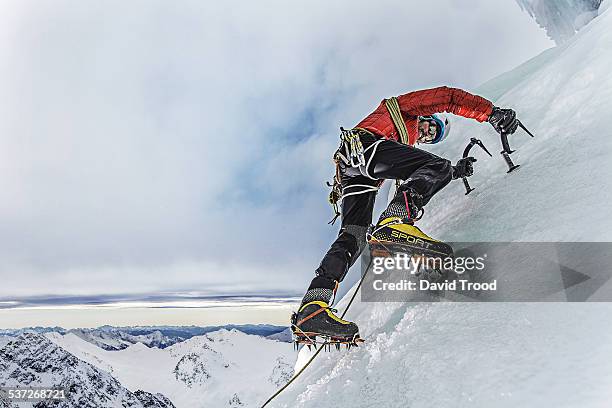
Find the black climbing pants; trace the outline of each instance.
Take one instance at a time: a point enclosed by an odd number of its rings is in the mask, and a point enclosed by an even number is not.
[[[341,282],[366,245],[366,232],[372,221],[372,216],[376,194],[376,189],[384,179],[399,179],[404,181],[397,194],[401,194],[407,188],[412,188],[423,197],[422,205],[426,204],[430,198],[448,184],[452,178],[452,167],[449,161],[428,152],[390,140],[381,140],[369,133],[361,132],[360,138],[365,149],[366,166],[360,169],[341,165],[340,169],[343,192],[341,211],[342,222],[339,234],[324,257],[309,288],[325,288],[334,289],[336,281]]]

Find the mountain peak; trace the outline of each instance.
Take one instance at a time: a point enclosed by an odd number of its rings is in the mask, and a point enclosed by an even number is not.
[[[118,406],[140,408],[148,407],[171,408],[175,407],[167,398],[160,394],[155,395],[142,391],[134,393],[125,388],[110,374],[93,366],[79,359],[54,343],[45,336],[38,333],[27,332],[21,334],[6,345],[0,351],[0,372],[4,375],[0,376],[0,387],[39,387],[65,389],[67,397],[66,406],[83,407]]]

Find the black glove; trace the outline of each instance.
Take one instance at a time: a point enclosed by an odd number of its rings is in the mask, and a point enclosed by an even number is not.
[[[473,175],[473,163],[477,161],[477,159],[473,157],[465,157],[467,158],[462,158],[458,160],[457,164],[453,166],[452,179],[456,179]]]
[[[502,109],[494,106],[488,121],[494,128],[498,133],[502,133],[511,134],[515,132],[518,126],[519,121],[516,118],[516,112],[511,109]]]

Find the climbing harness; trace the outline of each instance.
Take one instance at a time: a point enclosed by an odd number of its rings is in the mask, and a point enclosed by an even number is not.
[[[333,158],[336,169],[332,184],[327,181],[327,186],[332,188],[328,200],[334,211],[334,217],[327,223],[333,225],[340,215],[338,203],[346,196],[378,191],[382,183],[377,186],[363,185],[351,185],[350,188],[357,188],[357,191],[344,192],[341,183],[340,163],[343,162],[346,166],[358,168],[363,175],[373,180],[378,180],[369,174],[369,168],[372,160],[380,143],[385,140],[381,138],[365,149],[359,136],[364,133],[372,133],[365,129],[357,128],[347,130],[341,127],[340,145]],[[405,145],[409,144],[408,132],[400,110],[399,103],[396,97],[385,99],[385,105],[390,115],[396,129],[399,135],[400,142]],[[366,161],[365,153],[372,148],[369,159]]]
[[[339,204],[344,197],[378,191],[381,183],[376,185],[358,184],[353,184],[343,189],[342,185],[341,165],[352,168],[358,168],[360,173],[372,180],[378,180],[370,175],[369,168],[378,146],[384,139],[377,140],[365,149],[359,137],[363,134],[372,134],[365,129],[357,128],[347,130],[341,127],[340,145],[333,157],[335,165],[335,172],[332,183],[328,182],[326,183],[331,189],[328,200],[334,211],[334,217],[327,223],[333,225],[340,215]],[[366,160],[366,153],[369,153],[369,159]]]

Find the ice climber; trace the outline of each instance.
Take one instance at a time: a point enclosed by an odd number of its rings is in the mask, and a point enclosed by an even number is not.
[[[453,179],[469,176],[473,173],[472,158],[460,159],[454,167],[448,160],[415,147],[414,144],[434,144],[446,139],[450,130],[450,123],[437,114],[445,112],[491,124],[497,132],[511,134],[517,129],[518,123],[514,110],[495,107],[489,100],[457,88],[439,87],[412,92],[383,100],[376,109],[350,130],[342,130],[342,143],[334,156],[337,166],[334,191],[341,203],[341,226],[338,236],[324,256],[292,322],[293,333],[327,337],[333,341],[351,341],[359,338],[357,324],[339,318],[330,307],[334,295],[349,269],[358,258],[367,243],[366,234],[371,223],[376,192],[385,179],[402,180],[394,197],[379,218],[369,240],[402,244],[402,237],[415,237],[433,243],[437,242],[413,224],[423,216],[423,208],[433,196]]]

